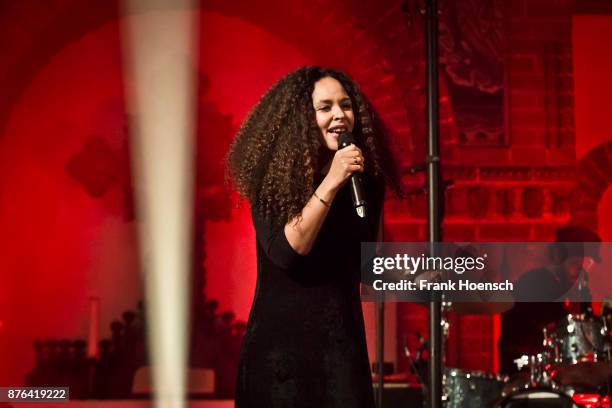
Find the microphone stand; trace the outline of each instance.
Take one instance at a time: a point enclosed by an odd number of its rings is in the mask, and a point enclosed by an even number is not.
[[[376,301],[376,354],[378,362],[377,372],[378,376],[377,382],[378,386],[378,391],[376,395],[376,403],[378,408],[383,408],[384,376],[383,366],[384,358],[384,336],[385,314],[385,308],[384,295],[379,292]],[[379,242],[384,242],[384,207],[381,211],[379,223],[378,238],[377,236]]]
[[[385,313],[385,306],[384,299],[381,299],[382,295],[378,295],[376,302],[376,352],[378,363],[377,372],[378,376],[377,381],[378,386],[377,399],[376,403],[378,408],[383,408],[384,377],[384,369],[383,365],[384,359],[384,335]]]
[[[438,47],[438,13],[437,0],[425,0],[426,72],[427,91],[426,96],[427,122],[427,156],[425,165],[416,165],[410,170],[412,174],[426,170],[426,188],[413,190],[412,194],[418,194],[426,191],[428,200],[428,238],[431,256],[436,256],[435,243],[442,242],[442,224],[444,209],[444,203],[440,201],[440,196],[443,190],[452,185],[452,181],[441,182],[441,169],[439,151],[439,110]],[[432,295],[429,304],[429,340],[428,350],[429,354],[427,398],[429,408],[442,408],[442,300],[441,296]],[[378,408],[382,408],[384,380],[382,363],[384,359],[384,299],[378,298],[376,303],[377,339],[376,351],[378,362],[378,383],[377,404]],[[402,7],[402,11],[409,12],[406,2]]]
[[[439,129],[438,46],[438,15],[437,0],[425,0],[426,42],[426,71],[427,93],[426,101],[427,117],[427,158],[428,226],[428,239],[432,256],[436,256],[434,249],[435,243],[442,241],[442,215],[440,203],[440,182]],[[429,383],[428,392],[429,408],[442,408],[442,358],[441,335],[441,296],[432,295],[429,304],[429,358],[428,375]]]

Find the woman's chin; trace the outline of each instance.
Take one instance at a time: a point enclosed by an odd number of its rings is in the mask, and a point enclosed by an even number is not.
[[[330,151],[334,151],[334,152],[338,150],[338,141],[336,140],[331,141],[327,140],[326,143],[327,149]]]

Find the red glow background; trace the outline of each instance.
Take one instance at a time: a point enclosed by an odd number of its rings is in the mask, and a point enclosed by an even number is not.
[[[141,298],[136,232],[129,167],[129,122],[139,112],[128,112],[123,100],[131,81],[123,77],[120,23],[147,15],[121,17],[116,3],[68,1],[50,3],[31,1],[4,3],[0,9],[0,36],[5,44],[0,51],[0,227],[0,385],[19,385],[33,364],[32,342],[38,338],[87,337],[89,296],[101,298],[101,330]],[[335,2],[270,1],[266,4],[212,1],[201,3],[201,60],[192,62],[199,79],[198,184],[202,277],[206,297],[218,299],[222,310],[231,310],[246,321],[254,289],[255,271],[254,235],[247,210],[224,190],[221,164],[231,138],[250,108],[270,85],[290,70],[306,64],[329,65],[347,70],[362,86],[390,130],[394,152],[404,167],[424,155],[423,26],[400,9],[401,1],[386,0],[358,5],[346,0]],[[612,82],[607,70],[612,64],[612,17],[576,15],[568,3],[566,15],[549,16],[531,9],[527,1],[517,1],[508,13],[508,116],[509,146],[470,149],[457,146],[451,104],[442,87],[442,144],[449,166],[447,173],[460,182],[449,196],[447,228],[448,240],[549,240],[556,227],[572,222],[592,227],[607,241],[612,237],[612,197],[607,185],[612,181],[612,127],[610,121]],[[495,319],[488,316],[453,317],[449,363],[470,369],[495,369]],[[412,241],[425,239],[422,196],[403,202],[388,202],[386,239]],[[401,365],[398,344],[414,330],[425,332],[425,310],[413,305],[392,306],[387,356]],[[540,57],[547,44],[561,42],[559,56],[570,58],[568,71],[548,72]],[[559,146],[545,142],[551,115],[571,122],[569,137],[561,137]],[[545,186],[543,210],[531,217],[529,199],[520,200],[526,188]],[[568,89],[556,93],[533,86],[551,76],[569,79]],[[505,193],[512,190],[513,214],[501,217],[496,209]],[[475,196],[490,205],[474,213],[472,204]],[[421,180],[406,179],[406,184],[418,186]],[[543,21],[550,31],[535,31]],[[569,104],[561,109],[549,99]],[[559,198],[560,209],[550,204]],[[461,349],[471,343],[476,349]]]

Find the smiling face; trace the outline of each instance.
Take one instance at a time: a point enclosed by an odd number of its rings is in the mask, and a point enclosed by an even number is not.
[[[340,133],[348,131],[352,132],[355,120],[351,100],[349,96],[339,81],[331,77],[324,77],[316,82],[314,88],[312,95],[313,104],[316,115],[316,121],[321,133],[326,146],[331,150],[338,150],[338,137]]]

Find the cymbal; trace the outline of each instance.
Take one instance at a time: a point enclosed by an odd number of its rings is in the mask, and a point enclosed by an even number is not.
[[[450,311],[460,314],[472,314],[479,315],[503,313],[511,309],[514,305],[514,301],[507,301],[503,302],[451,302]]]
[[[583,386],[596,388],[605,383],[612,374],[612,362],[579,362],[575,364],[565,364],[555,365],[554,368],[553,379],[562,385]]]

